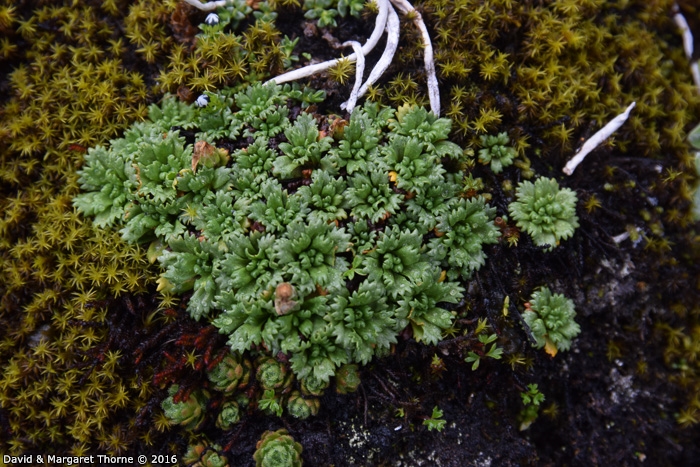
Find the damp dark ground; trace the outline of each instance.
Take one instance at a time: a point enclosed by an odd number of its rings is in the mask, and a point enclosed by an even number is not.
[[[657,315],[665,313],[666,304],[652,285],[640,292],[640,283],[647,284],[650,277],[658,277],[655,260],[642,252],[620,250],[619,256],[642,253],[624,263],[611,260],[608,267],[585,267],[581,279],[567,285],[581,290],[576,299],[581,333],[570,350],[551,358],[541,350],[528,350],[521,327],[505,325],[508,319],[487,310],[494,308],[485,295],[477,293],[470,316],[485,315],[494,325],[507,352],[514,352],[512,341],[520,339],[528,365],[510,365],[506,362],[485,359],[476,371],[463,361],[464,351],[460,337],[449,338],[436,347],[422,346],[409,338],[401,341],[390,356],[375,361],[361,371],[362,384],[355,394],[337,395],[332,385],[322,398],[320,414],[302,422],[286,415],[280,418],[251,411],[230,433],[216,429],[210,416],[199,434],[222,446],[232,465],[251,466],[257,440],[264,431],[285,428],[302,444],[304,465],[412,466],[425,465],[453,466],[602,465],[693,465],[700,457],[700,436],[695,428],[681,428],[674,417],[690,394],[671,379],[674,372],[662,360],[667,343],[652,327]],[[178,311],[179,317],[167,332],[146,345],[146,335],[120,339],[151,355],[150,362],[157,365],[155,356],[173,344],[173,336],[200,335],[202,328]],[[534,382],[546,397],[538,417],[527,430],[520,430],[519,414],[524,410],[519,394]],[[140,305],[126,307],[117,303],[112,305],[115,329],[134,321]],[[158,437],[159,442],[183,454],[188,443],[182,432],[176,430]],[[194,388],[207,384],[204,374],[181,369],[170,376]],[[442,432],[429,431],[422,423],[437,405],[444,413],[445,427]],[[560,274],[567,274],[565,257],[578,257],[573,245],[563,247]],[[499,271],[487,267],[479,273],[476,282],[488,283]],[[143,411],[142,428],[147,429],[157,405]],[[694,283],[686,278],[683,286],[674,293],[694,293]],[[210,334],[212,349],[224,348],[224,339]],[[133,451],[159,453],[163,450],[144,447]],[[580,231],[570,243],[574,244],[584,236]],[[437,368],[433,359],[437,355],[443,363]],[[129,317],[118,324],[120,313]],[[154,400],[166,397],[165,389]],[[141,299],[145,314],[149,306]]]

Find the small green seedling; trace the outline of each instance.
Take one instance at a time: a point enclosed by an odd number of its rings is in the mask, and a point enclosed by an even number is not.
[[[528,384],[528,390],[520,394],[524,407],[521,411],[518,418],[520,422],[520,431],[526,430],[537,418],[540,405],[545,399],[545,396],[539,390],[537,384]]]
[[[427,427],[429,431],[437,430],[438,431],[442,431],[446,425],[446,421],[442,417],[444,412],[437,407],[439,406],[435,406],[432,412],[431,417],[423,421],[423,425]]]
[[[473,351],[470,351],[464,361],[468,363],[473,363],[472,370],[475,371],[479,366],[482,357],[489,357],[497,360],[501,359],[503,353],[503,349],[499,347],[494,342],[497,338],[496,334],[485,335],[483,334],[478,336],[479,341],[485,349],[488,344],[493,343],[484,355],[480,355]]]
[[[258,407],[262,410],[277,415],[278,417],[282,415],[283,411],[283,408],[275,394],[275,390],[265,390],[263,396],[258,403]]]

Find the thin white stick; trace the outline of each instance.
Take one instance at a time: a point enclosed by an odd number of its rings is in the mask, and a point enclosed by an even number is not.
[[[378,61],[365,82],[359,90],[358,98],[364,96],[370,86],[377,82],[382,75],[390,65],[398,47],[400,26],[399,18],[394,9],[390,8],[386,27],[387,33],[387,41],[385,49],[382,55]],[[350,100],[348,100],[348,108],[350,105]]]
[[[203,11],[212,11],[218,8],[223,7],[228,3],[228,0],[224,0],[212,1],[205,3],[203,3],[198,0],[185,0],[185,2]]]
[[[427,84],[430,103],[432,112],[439,117],[440,113],[440,100],[439,87],[436,75],[433,54],[432,43],[425,24],[419,12],[406,0],[391,0],[392,4],[395,6],[404,14],[412,11],[415,16],[414,23],[420,31],[422,36],[424,49],[424,57],[425,69],[427,77]]]
[[[268,82],[274,82],[279,84],[307,77],[326,70],[336,65],[341,59],[334,59],[300,68],[283,74],[270,79]],[[366,56],[375,47],[382,35],[386,25],[389,7],[389,0],[375,0],[379,10],[376,20],[375,27],[371,35],[362,47],[362,54]],[[349,56],[344,58],[352,62],[357,61],[357,54],[354,53]]]
[[[352,46],[357,57],[355,82],[349,98],[346,103],[341,104],[341,109],[346,109],[351,114],[355,106],[358,99],[363,77],[365,64],[365,57],[362,53],[362,47],[360,43],[356,41],[349,41],[342,44],[344,46]]]
[[[693,52],[694,48],[693,36],[689,26],[685,18],[679,9],[677,5],[674,5],[674,20],[676,24],[681,30],[683,40],[684,50],[686,55],[688,59],[692,59]]]
[[[683,42],[684,50],[687,57],[690,62],[691,73],[695,84],[700,92],[700,66],[697,61],[693,61],[694,43],[693,35],[685,17],[680,11],[680,9],[676,3],[673,7],[674,17],[674,21],[681,31]]]
[[[562,170],[565,174],[570,176],[587,155],[596,148],[623,125],[628,118],[631,111],[635,106],[637,102],[632,102],[623,113],[619,114],[586,141],[581,148],[575,155],[566,165]]]
[[[618,244],[627,239],[630,237],[630,233],[628,232],[622,232],[624,233],[612,237],[613,242],[617,244]]]
[[[612,237],[613,243],[614,241],[617,245],[618,244],[627,239],[631,237],[631,233],[630,231],[626,231],[618,235]],[[634,245],[636,246],[639,241],[641,241],[641,240],[638,236],[634,236],[636,237],[633,241]],[[641,227],[637,227],[633,230],[637,233],[641,232]]]
[[[697,88],[700,92],[700,65],[698,61],[694,61],[696,62],[692,62],[690,67],[691,69],[691,73],[692,75]]]

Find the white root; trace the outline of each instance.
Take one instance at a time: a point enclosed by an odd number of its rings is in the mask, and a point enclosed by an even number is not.
[[[580,149],[571,160],[569,160],[563,170],[566,175],[571,175],[579,164],[583,161],[585,157],[602,143],[610,136],[621,127],[628,118],[631,111],[636,105],[636,102],[632,102],[623,113],[619,114],[586,141]]]
[[[674,19],[676,25],[680,28],[682,36],[685,54],[686,54],[687,58],[691,59],[693,54],[694,47],[693,36],[687,21],[683,15],[680,11],[677,5],[674,5],[674,12],[675,10]]]
[[[674,20],[676,24],[681,31],[683,42],[684,50],[687,57],[690,62],[691,73],[696,86],[700,92],[700,66],[697,61],[693,61],[694,43],[694,39],[691,31],[686,19],[685,18],[677,4],[673,6],[674,16]]]
[[[360,89],[362,85],[362,80],[364,72],[365,62],[365,57],[361,52],[362,47],[360,43],[356,41],[349,41],[342,44],[344,46],[352,46],[357,57],[355,82],[349,98],[346,103],[341,104],[341,109],[346,109],[351,114],[359,97]]]
[[[612,237],[613,242],[617,244],[618,244],[627,239],[630,237],[630,233],[628,232],[622,232],[624,233]]]
[[[316,64],[306,66],[283,74],[270,79],[268,82],[273,82],[280,84],[308,77],[327,70],[338,64],[341,59],[334,59]],[[366,56],[375,47],[382,35],[386,25],[389,8],[389,0],[375,0],[379,10],[376,20],[375,27],[370,37],[362,47],[362,55]],[[358,54],[354,53],[344,58],[352,62],[356,61]]]
[[[439,88],[435,70],[433,49],[431,40],[424,22],[419,12],[406,0],[391,0],[392,4],[395,6],[405,15],[410,12],[415,16],[414,23],[420,31],[422,36],[424,52],[424,60],[429,98],[432,112],[439,117],[440,113],[440,101]]]
[[[700,92],[700,63],[697,61],[691,63],[691,73],[692,75],[697,88]]]
[[[355,106],[358,99],[364,95],[370,86],[376,83],[390,65],[398,47],[400,23],[394,7],[405,15],[411,15],[416,26],[420,30],[422,38],[429,99],[432,112],[440,115],[440,101],[439,88],[435,70],[433,48],[427,29],[420,13],[406,0],[375,0],[379,10],[374,29],[370,37],[360,50],[353,46],[354,53],[345,58],[330,60],[320,63],[311,65],[276,76],[268,81],[279,84],[311,76],[317,73],[323,72],[336,65],[343,59],[351,62],[358,61],[358,57],[364,58],[377,44],[385,29],[387,33],[387,44],[381,57],[371,72],[367,80],[358,90],[356,77],[356,84],[347,102],[340,105],[351,113]]]
[[[203,11],[212,11],[218,8],[223,7],[228,3],[228,0],[224,0],[212,1],[205,3],[203,3],[198,0],[185,0],[185,2]]]
[[[392,7],[389,12],[386,28],[387,32],[387,41],[385,49],[382,55],[378,61],[365,82],[359,90],[358,98],[364,96],[370,86],[377,82],[378,80],[390,65],[398,47],[399,35],[399,29],[400,25],[398,16]],[[348,112],[352,113],[352,109],[349,104],[351,100],[348,100]]]

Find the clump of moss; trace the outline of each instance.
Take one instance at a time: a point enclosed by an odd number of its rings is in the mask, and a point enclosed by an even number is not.
[[[118,349],[136,345],[122,331],[123,323],[113,317],[112,299],[146,291],[146,284],[156,280],[141,248],[124,244],[119,237],[83,221],[69,201],[79,190],[77,171],[87,147],[107,141],[144,116],[153,95],[154,70],[165,62],[173,42],[165,20],[171,15],[168,4],[143,0],[136,2],[110,1],[69,6],[1,2],[0,20],[4,38],[0,43],[0,65],[13,70],[3,77],[3,107],[0,113],[0,284],[0,326],[9,330],[0,341],[0,359],[7,368],[0,383],[0,403],[6,420],[0,450],[15,456],[51,445],[62,452],[80,455],[90,452],[120,453],[139,443],[154,443],[149,428],[133,429],[141,409],[153,394],[153,387],[131,371],[131,357]],[[154,321],[133,318],[130,326],[147,326]],[[166,308],[172,299],[164,296]],[[122,304],[121,313],[131,313]],[[11,20],[1,20],[7,12]]]
[[[536,136],[546,141],[546,153],[559,158],[562,151],[571,150],[575,140],[590,120],[600,127],[633,100],[644,103],[631,120],[631,129],[625,130],[620,140],[638,141],[645,154],[651,155],[662,146],[680,148],[680,138],[656,129],[673,109],[672,101],[693,101],[691,80],[684,80],[688,72],[671,73],[671,63],[661,57],[671,57],[677,70],[685,70],[680,48],[674,50],[669,42],[652,39],[651,26],[663,31],[664,39],[677,40],[670,16],[655,14],[670,8],[672,1],[664,7],[632,4],[618,5],[614,2],[557,0],[547,7],[504,1],[492,2],[488,8],[480,8],[476,0],[466,0],[460,9],[451,8],[447,0],[431,0],[425,3],[425,16],[435,24],[436,67],[451,95],[446,114],[455,119],[460,133],[473,140],[473,135],[494,130],[505,125],[522,129],[514,138],[516,147],[520,153],[527,147],[525,129],[533,138],[532,129],[539,126]],[[672,117],[682,129],[689,123],[686,115],[672,113]],[[392,85],[386,93],[392,93],[396,86]],[[510,93],[501,92],[506,86]]]
[[[175,92],[189,102],[193,102],[196,97],[202,93],[246,82],[250,83],[262,80],[272,74],[277,74],[299,59],[294,53],[295,42],[282,35],[275,25],[277,14],[267,1],[247,3],[237,1],[220,11],[220,20],[218,24],[210,26],[203,23],[199,25],[199,30],[192,24],[187,12],[188,7],[183,5],[178,7],[178,22],[173,25],[186,32],[185,41],[173,45],[170,62],[161,69],[158,79],[158,87],[161,92]]]

